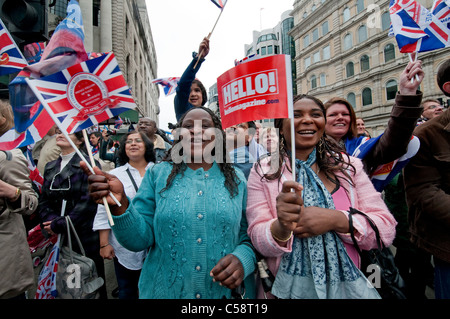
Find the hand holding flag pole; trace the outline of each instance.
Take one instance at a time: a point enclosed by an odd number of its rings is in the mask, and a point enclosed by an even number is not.
[[[414,57],[414,58],[413,60],[412,53],[408,53],[408,55],[410,62],[414,62],[417,61],[417,54],[418,56],[417,52],[415,52]],[[415,78],[418,83],[420,80],[418,75],[416,73]],[[411,77],[411,83],[415,82],[414,81],[413,77],[412,79]]]
[[[212,2],[220,8],[221,8],[220,13],[211,31],[206,38],[208,40],[209,40],[222,14],[224,9],[227,2],[227,0],[223,1],[218,1],[212,0]],[[195,63],[194,68],[195,70],[204,52],[203,48],[198,55],[196,65]]]
[[[90,147],[89,148],[89,143],[86,141],[89,141],[88,135],[87,134],[86,129],[84,129],[82,130],[84,138],[86,142],[86,149],[87,149],[91,164],[92,168],[96,166],[95,161],[93,157],[92,151]],[[111,226],[114,226],[114,221],[113,221],[111,212],[106,197],[103,197],[103,204],[106,210],[108,218],[109,221]]]

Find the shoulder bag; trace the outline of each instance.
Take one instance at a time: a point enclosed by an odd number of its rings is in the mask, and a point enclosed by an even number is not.
[[[353,243],[361,258],[361,271],[369,278],[373,277],[374,271],[379,273],[378,283],[376,288],[382,299],[406,299],[405,292],[405,284],[394,261],[394,256],[390,248],[385,246],[379,234],[379,230],[373,220],[366,214],[358,210],[351,207],[349,211],[349,229]],[[376,235],[378,248],[370,250],[362,250],[360,249],[354,236],[353,220],[352,215],[357,214],[365,217],[369,224],[375,232]]]
[[[57,299],[99,299],[99,288],[103,286],[104,282],[103,278],[98,276],[94,261],[86,256],[80,240],[69,216],[66,216],[68,243],[68,246],[62,246],[60,252],[57,276],[56,277]],[[72,250],[72,241],[71,233],[72,231],[81,251],[81,255]]]

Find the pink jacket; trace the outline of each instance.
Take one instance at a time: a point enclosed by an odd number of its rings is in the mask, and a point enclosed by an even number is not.
[[[272,273],[276,275],[282,255],[291,252],[293,239],[288,242],[286,247],[282,247],[273,239],[270,229],[271,224],[277,219],[276,198],[280,191],[283,179],[279,182],[278,180],[268,181],[262,178],[261,169],[266,173],[270,168],[268,158],[261,161],[261,168],[256,163],[250,173],[247,186],[248,190],[247,211],[248,233],[255,248],[264,256]],[[379,193],[375,190],[369,178],[363,169],[362,163],[358,158],[350,157],[351,163],[356,168],[356,175],[351,175],[354,185],[353,187],[343,179],[340,179],[342,187],[349,191],[349,200],[353,207],[369,215],[376,224],[379,230],[381,238],[386,246],[391,245],[395,237],[397,222],[386,206]],[[363,216],[359,215],[353,215],[355,232],[355,237],[361,249],[369,249],[376,248],[376,237],[374,232]],[[338,233],[347,248],[353,244],[350,235]],[[283,174],[287,180],[292,180],[292,174],[284,165]],[[261,289],[259,289],[258,297],[263,297]]]

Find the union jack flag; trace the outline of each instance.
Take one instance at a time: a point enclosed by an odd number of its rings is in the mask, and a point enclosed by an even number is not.
[[[47,133],[54,123],[51,117],[45,109],[39,102],[26,82],[26,78],[37,78],[63,70],[75,64],[79,63],[88,59],[83,40],[84,38],[83,25],[81,13],[81,8],[76,0],[71,0],[67,7],[67,17],[59,24],[42,54],[40,62],[35,63],[24,68],[18,75],[9,85],[10,102],[14,113],[14,128],[4,134],[0,138],[0,149],[4,150],[8,150],[29,145],[41,140]]]
[[[163,86],[165,95],[168,96],[174,93],[180,79],[180,77],[169,77],[167,78],[160,78],[152,80],[152,83],[157,84],[161,84],[159,85]]]
[[[450,46],[450,31],[447,24],[443,23],[440,19],[414,0],[391,0],[390,5],[390,14],[392,26],[392,31],[395,36],[401,52],[403,53],[422,52],[429,51]]]
[[[2,20],[0,18],[0,75],[4,75],[19,72],[25,67],[29,65],[19,49],[9,33]]]
[[[445,23],[450,21],[450,1],[448,0],[435,0],[433,4],[431,9],[431,13],[435,16],[443,23]]]
[[[26,80],[44,106],[48,106],[60,122],[58,126],[70,134],[90,127],[136,107],[129,88],[121,72],[113,52],[103,56],[83,62],[46,77],[34,80]]]
[[[225,7],[227,0],[211,0],[215,5],[221,9],[223,9]]]

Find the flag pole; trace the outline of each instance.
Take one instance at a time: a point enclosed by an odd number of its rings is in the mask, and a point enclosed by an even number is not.
[[[95,173],[92,167],[78,148],[72,140],[67,132],[62,126],[62,124],[56,116],[48,105],[45,100],[43,100],[41,96],[39,91],[35,88],[35,86],[30,83],[30,79],[26,78],[25,79],[25,80],[35,95],[39,100],[42,104],[54,122],[71,145],[79,156],[87,165],[91,173],[95,175]],[[116,199],[114,195],[110,192],[111,197],[119,207],[121,206],[120,202]]]
[[[295,132],[294,121],[294,117],[292,116],[290,120],[291,120],[291,154],[292,162],[291,167],[292,171],[293,181],[296,181],[296,170],[295,159],[296,155],[295,138]]]
[[[92,151],[90,147],[89,146],[89,139],[87,133],[85,129],[82,130],[85,141],[86,147],[91,163],[92,167],[94,167],[96,166],[95,161],[93,157]],[[106,197],[103,197],[103,204],[106,210],[108,219],[110,223],[111,226],[114,226],[114,221],[113,221],[111,212]]]
[[[215,29],[218,22],[220,18],[227,3],[227,1],[222,9],[211,31],[208,35],[207,38],[209,40],[212,34]],[[196,69],[197,66],[200,60],[202,54],[204,50],[202,49],[198,56],[197,61],[193,68]]]
[[[417,55],[418,55],[416,51],[415,54],[416,52],[415,57],[414,61],[412,58],[412,53],[408,53],[409,60],[410,62],[414,62],[417,61]],[[418,75],[416,73],[415,78],[419,83],[420,80]],[[414,81],[413,77],[412,79],[411,77],[411,83],[415,82]]]

